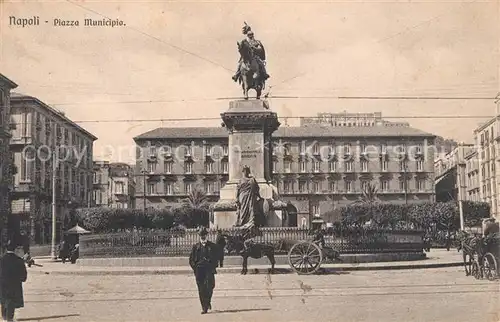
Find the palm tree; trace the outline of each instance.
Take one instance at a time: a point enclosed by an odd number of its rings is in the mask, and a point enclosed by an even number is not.
[[[378,195],[378,188],[374,185],[370,183],[368,183],[362,192],[362,196],[356,202],[356,203],[367,204],[371,204],[379,202],[380,200],[377,195]]]
[[[190,222],[191,226],[196,226],[200,225],[207,226],[208,224],[209,206],[207,194],[201,189],[197,187],[190,192],[187,197],[182,202],[182,206],[186,211],[189,218],[188,222]]]

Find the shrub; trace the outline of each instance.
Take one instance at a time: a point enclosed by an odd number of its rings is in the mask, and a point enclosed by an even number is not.
[[[373,203],[353,204],[340,209],[342,219],[341,224],[346,227],[361,227],[369,223],[371,227],[378,228],[395,229],[399,227],[408,226],[425,230],[433,228],[440,230],[454,231],[460,229],[460,219],[458,202],[445,202],[410,204]],[[475,226],[480,224],[481,220],[490,216],[490,209],[488,203],[465,201],[463,204],[464,220],[467,227]]]

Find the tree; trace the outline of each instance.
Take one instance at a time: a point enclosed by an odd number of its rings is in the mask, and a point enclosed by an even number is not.
[[[196,227],[201,225],[208,226],[209,222],[209,207],[208,198],[205,192],[198,187],[197,187],[189,193],[187,198],[183,200],[181,205],[181,209],[185,210],[185,215],[188,217],[186,222],[187,226]]]
[[[376,203],[380,201],[378,197],[378,188],[374,185],[372,183],[368,183],[363,189],[362,192],[362,196],[356,202],[356,203],[367,204],[371,204]]]

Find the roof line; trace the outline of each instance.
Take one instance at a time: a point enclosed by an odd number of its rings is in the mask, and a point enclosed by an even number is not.
[[[82,127],[71,120],[60,112],[55,109],[49,105],[45,103],[39,99],[35,97],[19,93],[15,93],[19,96],[11,96],[11,104],[12,106],[12,101],[32,101],[40,105],[48,110],[55,115],[60,118],[64,121],[70,124],[88,136],[95,141],[99,139],[94,135],[86,130]]]
[[[17,88],[18,86],[15,82],[11,80],[4,75],[0,73],[0,80],[3,82],[7,83],[11,88],[12,89]]]

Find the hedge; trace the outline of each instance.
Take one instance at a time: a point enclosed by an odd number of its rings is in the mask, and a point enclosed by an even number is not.
[[[459,207],[457,202],[452,201],[450,202],[445,202],[410,204],[372,203],[348,205],[340,209],[341,219],[341,225],[348,227],[360,227],[369,224],[378,228],[382,228],[395,229],[402,226],[412,225],[414,228],[427,229],[434,227],[439,230],[458,230],[460,227]],[[482,202],[463,201],[463,207],[464,219],[466,227],[471,227],[479,225],[482,219],[490,217],[490,209],[489,204]]]

